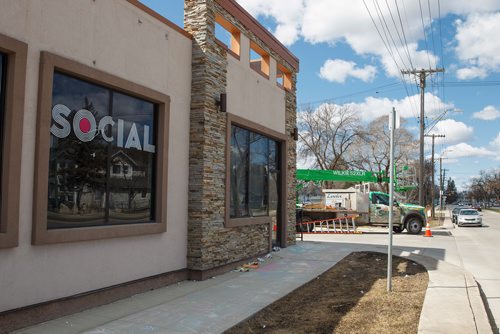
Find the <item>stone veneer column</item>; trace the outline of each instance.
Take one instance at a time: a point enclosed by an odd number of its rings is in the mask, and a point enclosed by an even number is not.
[[[185,14],[184,21],[186,31],[193,35],[192,76],[192,90],[190,123],[189,198],[188,245],[188,270],[203,271],[241,260],[267,252],[269,248],[269,225],[259,225],[231,228],[224,227],[225,206],[225,182],[226,114],[219,111],[215,101],[218,96],[225,91],[226,83],[227,55],[225,50],[215,43],[215,0],[185,0]]]
[[[296,243],[296,186],[297,182],[295,177],[296,173],[296,161],[297,157],[296,148],[297,147],[296,142],[290,134],[296,126],[297,113],[296,92],[296,74],[293,74],[292,81],[292,86],[290,91],[287,90],[285,94],[286,102],[286,123],[285,127],[288,140],[287,165],[287,181],[288,197],[286,200],[288,217],[287,226],[287,244],[291,245]]]

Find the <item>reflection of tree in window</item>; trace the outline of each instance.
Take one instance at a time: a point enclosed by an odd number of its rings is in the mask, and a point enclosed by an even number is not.
[[[231,196],[230,201],[230,217],[250,217],[265,216],[269,215],[270,205],[270,192],[273,197],[274,206],[277,206],[277,162],[276,149],[277,143],[260,134],[234,126],[231,127],[231,160],[230,167],[231,179],[230,192]]]
[[[153,220],[152,191],[154,168],[154,154],[139,149],[118,147],[116,140],[107,143],[98,131],[94,138],[87,142],[80,141],[71,130],[69,136],[62,138],[51,136],[49,175],[48,227],[53,228],[146,222]],[[124,136],[126,140],[132,124],[137,123],[138,138],[144,139],[143,126],[150,126],[149,143],[154,145],[155,139],[154,125],[156,106],[152,103],[128,96],[88,82],[55,72],[54,76],[52,105],[63,104],[72,111],[67,117],[68,122],[72,124],[73,117],[78,110],[85,109],[91,112],[97,123],[103,116],[112,116],[114,120],[120,119],[124,121]],[[107,136],[117,139],[116,124],[105,131]]]
[[[106,173],[104,168],[106,165],[106,144],[103,140],[95,139],[87,143],[81,142],[72,131],[67,138],[61,139],[53,138],[54,144],[57,144],[52,146],[51,163],[52,165],[51,172],[63,177],[58,179],[60,183],[49,189],[55,192],[54,196],[55,200],[51,204],[57,208],[66,207],[74,212],[82,212],[84,209],[89,210],[88,204],[84,206],[81,200],[84,194],[96,191],[105,191],[105,185]],[[87,98],[85,98],[81,108],[90,111],[97,118],[97,113],[92,102]],[[54,179],[54,174],[48,179],[50,180]]]
[[[231,136],[231,212],[231,216],[236,217],[241,217],[248,216],[247,196],[248,160],[248,155],[249,131],[233,126]]]

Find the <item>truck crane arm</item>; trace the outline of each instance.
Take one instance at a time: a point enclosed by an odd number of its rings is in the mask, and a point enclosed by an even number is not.
[[[385,182],[389,183],[389,178],[382,172],[355,171],[349,170],[319,170],[301,169],[297,169],[296,176],[297,180],[306,181],[324,181],[347,182],[373,182],[378,183]]]

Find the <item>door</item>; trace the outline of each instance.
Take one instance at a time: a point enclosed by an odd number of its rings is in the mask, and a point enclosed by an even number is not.
[[[276,141],[270,141],[269,146],[270,160],[269,158],[268,186],[269,214],[271,221],[271,241],[272,247],[276,246],[280,247],[283,245],[282,234],[281,200],[282,198],[280,189],[281,187],[280,158],[279,145]]]
[[[387,194],[379,193],[371,193],[370,212],[370,224],[389,224],[389,197]],[[399,208],[395,205],[393,205],[393,223],[399,223],[401,218],[401,214]]]

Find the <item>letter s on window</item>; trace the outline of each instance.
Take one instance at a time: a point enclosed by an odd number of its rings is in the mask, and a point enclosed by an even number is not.
[[[65,138],[70,134],[71,130],[71,126],[67,119],[62,116],[67,116],[72,112],[67,106],[60,104],[56,104],[52,109],[52,117],[55,124],[51,125],[50,131],[53,135],[59,138]],[[56,126],[57,123],[60,127]]]

